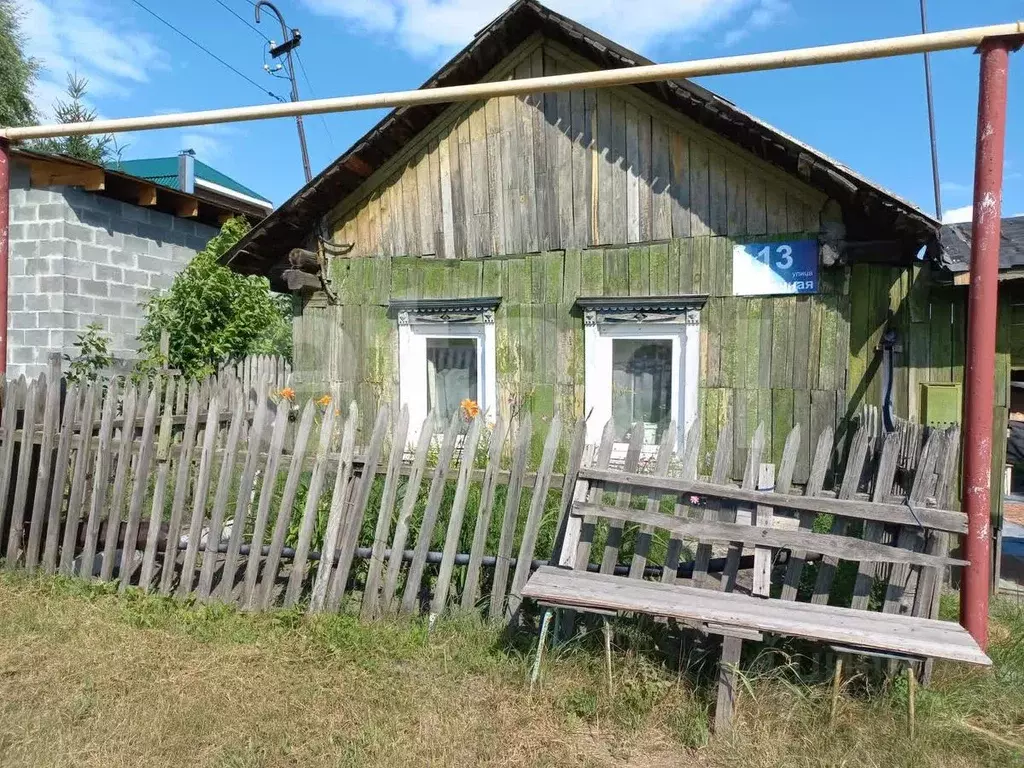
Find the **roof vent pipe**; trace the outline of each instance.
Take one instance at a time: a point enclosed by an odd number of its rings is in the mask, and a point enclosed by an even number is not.
[[[194,149],[187,149],[179,152],[178,159],[178,189],[182,192],[190,194],[194,193],[195,183],[194,163],[195,153]]]

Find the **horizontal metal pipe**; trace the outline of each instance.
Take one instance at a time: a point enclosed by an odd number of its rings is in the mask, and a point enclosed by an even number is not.
[[[468,101],[496,97],[600,87],[621,86],[701,76],[779,69],[889,57],[979,46],[984,38],[1024,35],[1024,21],[1010,23],[773,52],[723,57],[540,77],[401,91],[128,118],[98,120],[87,122],[7,128],[0,130],[0,136],[15,141],[77,135],[90,135],[298,116],[304,115]]]
[[[711,558],[708,567],[708,572],[720,572],[724,570],[728,558]],[[677,578],[691,578],[693,571],[693,562],[680,564],[677,569]],[[646,565],[644,573],[645,577],[660,577],[664,569],[660,565]],[[438,551],[428,551],[426,562],[430,564],[440,564],[443,552]],[[368,547],[360,547],[355,550],[355,557],[361,559],[370,559],[372,549]],[[455,556],[455,565],[467,566],[471,555],[458,552]],[[497,558],[493,556],[482,556],[481,567],[494,568],[497,563]],[[754,556],[741,557],[740,570],[754,568]],[[615,567],[615,575],[629,575],[630,564],[620,564]],[[284,547],[281,553],[281,559],[294,559],[295,549]],[[531,565],[532,571],[550,562],[544,559],[533,559]],[[307,556],[308,561],[319,561],[322,557],[320,551],[310,551]],[[414,550],[406,548],[403,552],[403,561],[412,561],[414,554]],[[247,556],[250,552],[250,544],[241,544],[239,556]],[[218,548],[219,553],[227,553],[228,542],[221,542]],[[261,556],[268,556],[270,549],[269,544],[261,547]],[[588,564],[588,571],[599,572],[600,564]],[[517,565],[517,558],[509,558],[510,569]],[[384,559],[390,559],[391,549],[385,549],[383,555]],[[181,552],[186,549],[187,544],[179,542],[178,548]],[[333,561],[337,564],[337,555]]]

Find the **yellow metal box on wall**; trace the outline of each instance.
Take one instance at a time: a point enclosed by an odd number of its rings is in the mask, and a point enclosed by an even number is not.
[[[961,419],[961,383],[923,383],[922,388],[922,397],[921,401],[922,415],[922,422],[928,426],[941,428],[960,423]]]

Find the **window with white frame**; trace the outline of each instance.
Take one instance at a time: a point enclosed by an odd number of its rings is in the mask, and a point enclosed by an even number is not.
[[[434,413],[433,431],[442,432],[454,413],[468,401],[475,403],[487,420],[494,421],[496,408],[496,377],[494,311],[500,299],[419,300],[394,300],[390,306],[398,321],[399,395],[401,404],[410,408],[410,440],[415,440],[428,413]]]
[[[674,446],[681,451],[685,434],[696,419],[699,371],[700,310],[704,297],[615,298],[579,298],[578,303],[584,314],[585,381],[585,410],[590,415],[587,422],[588,442],[599,443],[606,423],[611,422],[618,452],[631,439],[634,424],[643,429],[643,443],[650,446],[660,443],[669,424],[675,423]]]

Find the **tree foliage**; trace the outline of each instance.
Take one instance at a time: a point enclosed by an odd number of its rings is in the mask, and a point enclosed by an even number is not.
[[[114,146],[113,136],[109,134],[101,136],[71,136],[41,140],[34,145],[35,149],[44,152],[66,155],[97,164],[101,164],[111,157]],[[68,73],[67,93],[70,100],[66,101],[59,99],[53,105],[54,115],[57,121],[62,124],[94,121],[97,115],[96,109],[88,108],[84,102],[88,86],[88,80],[74,73]]]
[[[175,279],[169,290],[152,297],[145,306],[146,322],[138,338],[145,358],[154,359],[159,356],[161,331],[168,330],[170,342],[167,363],[190,377],[200,378],[215,372],[219,362],[257,354],[270,354],[291,357],[291,298],[273,293],[266,278],[240,275],[220,264],[219,260],[250,228],[245,219],[236,217],[226,221],[221,230]]]
[[[20,27],[20,14],[17,7],[12,0],[0,0],[0,125],[7,126],[26,125],[35,122],[35,111],[30,98],[30,93],[39,66],[35,60],[26,56],[24,52],[24,37]]]

